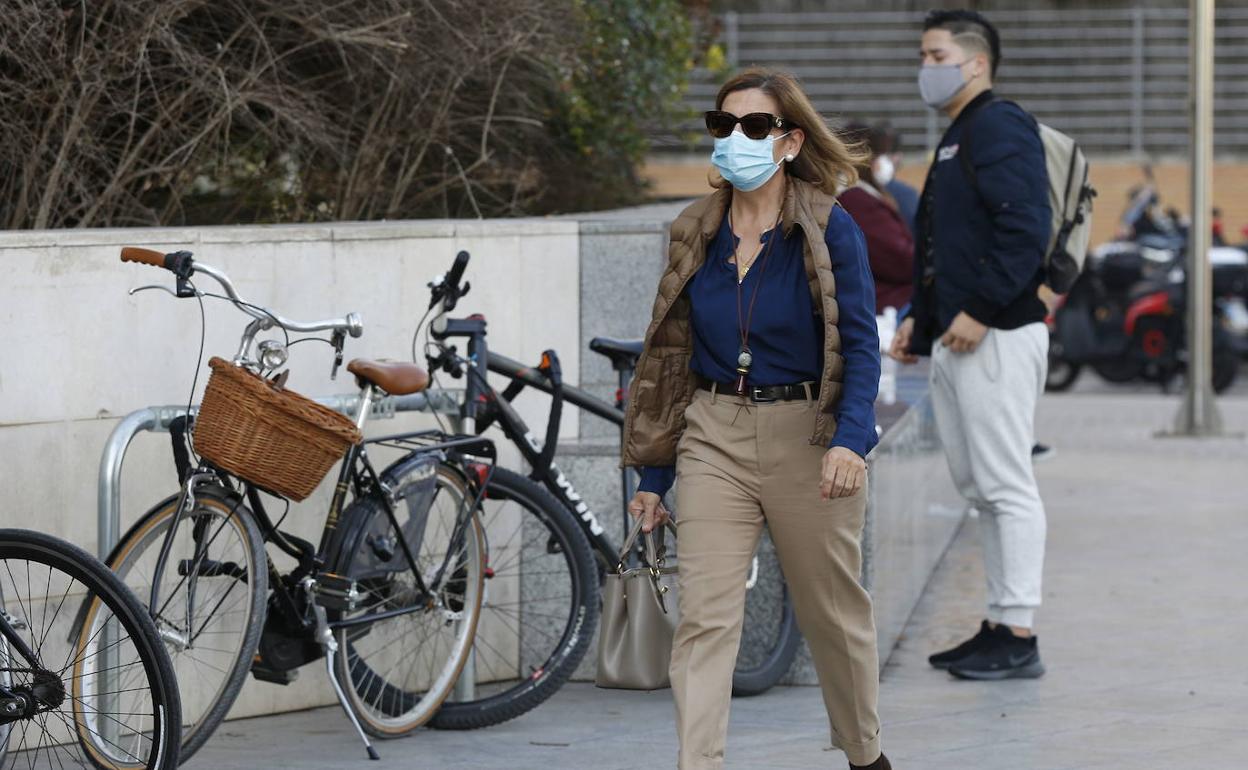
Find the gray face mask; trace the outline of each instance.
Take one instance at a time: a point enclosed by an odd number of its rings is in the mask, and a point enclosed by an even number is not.
[[[935,64],[921,66],[918,75],[918,83],[921,97],[925,104],[934,109],[940,109],[946,106],[965,86],[967,82],[962,77],[961,68],[966,62],[958,64]]]

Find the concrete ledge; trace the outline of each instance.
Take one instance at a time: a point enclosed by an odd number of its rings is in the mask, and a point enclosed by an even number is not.
[[[252,243],[390,240],[395,239],[555,235],[574,236],[579,232],[578,222],[553,218],[525,218],[485,220],[414,220],[307,224],[85,229],[8,231],[0,234],[0,249],[40,247],[72,247],[145,243]]]

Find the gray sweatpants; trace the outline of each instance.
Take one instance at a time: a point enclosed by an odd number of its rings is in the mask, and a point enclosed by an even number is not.
[[[933,349],[931,378],[934,415],[953,480],[962,496],[979,512],[990,622],[1031,628],[1036,608],[1041,604],[1041,587],[1046,530],[1045,513],[1034,476],[1031,455],[1034,438],[1034,419],[1038,396],[1043,390],[1047,367],[1048,331],[1042,322],[1011,330],[991,329],[973,354],[956,354],[937,342]]]

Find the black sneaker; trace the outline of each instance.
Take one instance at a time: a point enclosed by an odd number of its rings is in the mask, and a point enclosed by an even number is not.
[[[1036,636],[1025,638],[1015,636],[1005,625],[998,625],[993,631],[988,643],[976,652],[948,667],[948,671],[955,677],[974,680],[1001,680],[1015,678],[1037,678],[1046,673],[1038,652],[1038,641]]]
[[[1033,445],[1031,452],[1033,463],[1039,463],[1051,459],[1056,455],[1057,451],[1054,447],[1047,445],[1037,443]]]
[[[993,632],[987,620],[981,622],[981,627],[976,635],[951,649],[931,655],[928,659],[930,664],[937,669],[947,669],[953,664],[967,657],[976,652],[992,638]]]

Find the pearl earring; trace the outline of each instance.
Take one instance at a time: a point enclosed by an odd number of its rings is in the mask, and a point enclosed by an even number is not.
[[[794,155],[790,154],[784,156],[784,159],[789,162],[792,162],[794,159]]]

